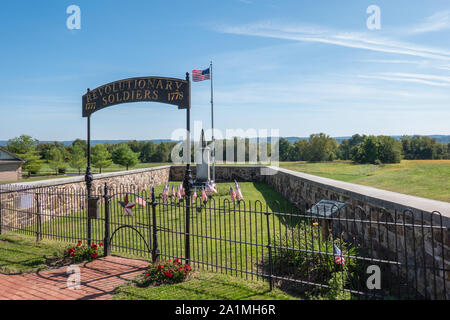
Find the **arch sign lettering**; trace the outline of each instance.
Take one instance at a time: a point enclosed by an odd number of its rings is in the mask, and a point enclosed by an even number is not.
[[[82,98],[82,117],[88,117],[93,113],[104,108],[115,105],[125,103],[150,101],[148,102],[157,102],[175,105],[180,109],[190,109],[190,82],[188,78],[185,80],[175,78],[157,77],[142,77],[125,79],[109,83],[87,92]]]

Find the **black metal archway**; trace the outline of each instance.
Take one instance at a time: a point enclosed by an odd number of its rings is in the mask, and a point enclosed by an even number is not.
[[[193,181],[190,165],[191,165],[190,117],[191,99],[191,87],[189,73],[186,73],[186,79],[171,78],[154,76],[131,78],[116,81],[104,85],[92,90],[88,89],[86,94],[82,98],[82,116],[87,118],[87,165],[85,177],[88,197],[88,235],[90,245],[91,216],[90,203],[98,199],[92,197],[92,188],[93,176],[91,168],[91,144],[90,125],[91,115],[95,112],[108,107],[124,103],[141,102],[145,101],[152,102],[157,102],[175,105],[180,109],[186,109],[186,129],[187,133],[186,154],[186,169],[183,183],[188,201],[186,205],[186,261],[189,262],[189,249],[190,215],[191,197]]]

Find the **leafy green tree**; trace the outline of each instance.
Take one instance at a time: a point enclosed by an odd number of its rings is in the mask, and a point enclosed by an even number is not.
[[[358,163],[368,163],[375,164],[377,159],[378,153],[378,140],[374,135],[365,137],[363,142],[356,146],[356,152],[353,152],[352,156],[352,160]]]
[[[49,151],[49,167],[56,171],[56,176],[61,171],[65,170],[67,166],[66,161],[65,163],[63,153],[59,148],[55,147]]]
[[[12,139],[8,140],[8,142],[7,149],[13,153],[18,154],[16,155],[24,154],[28,152],[36,150],[36,146],[38,145],[39,141],[27,135],[21,135],[20,137],[16,137]]]
[[[49,153],[52,148],[54,148],[54,144],[52,143],[44,142],[46,143],[39,143],[37,147],[37,150],[41,158],[47,162],[48,162],[49,158]]]
[[[82,145],[80,144],[76,144],[72,146],[72,154],[71,159],[69,163],[72,168],[78,169],[78,173],[81,174],[81,172],[82,168],[86,167],[86,157],[84,149]]]
[[[151,158],[152,162],[168,162],[170,153],[169,149],[166,143],[162,142],[157,145],[155,152],[152,156]],[[191,155],[192,157],[193,153],[191,150]]]
[[[279,145],[279,160],[282,161],[289,161],[292,154],[292,151],[293,147],[289,141],[283,138],[280,138],[278,143]]]
[[[112,165],[113,163],[111,159],[111,155],[107,148],[108,147],[104,144],[97,144],[91,148],[91,155],[92,163],[95,168],[99,168],[101,174],[103,168],[106,168]]]
[[[402,156],[402,145],[400,141],[392,137],[386,136],[377,136],[378,141],[377,158],[380,162],[385,163],[400,163]]]
[[[79,146],[82,148],[84,153],[86,154],[87,152],[87,142],[88,141],[84,140],[78,138],[76,139],[72,142],[72,148],[73,148],[78,145]]]
[[[138,157],[140,153],[134,152],[130,148],[127,144],[123,144],[113,151],[112,155],[112,159],[114,163],[127,167],[126,168],[127,171],[129,167],[132,167],[136,165],[139,161]]]
[[[42,161],[40,160],[40,156],[37,152],[36,147],[38,145],[39,141],[27,135],[21,135],[20,137],[16,137],[8,141],[7,149],[13,153],[17,154],[21,158],[25,161],[22,166],[22,170],[28,173],[28,177],[33,173],[37,173],[41,169],[42,165]]]
[[[151,158],[153,154],[154,154],[156,150],[156,146],[153,142],[149,141],[150,142],[146,142],[143,146],[139,157],[140,161],[146,163],[151,162]]]
[[[310,158],[309,157],[309,142],[306,140],[297,140],[293,145],[293,161],[305,161]]]
[[[32,173],[36,173],[39,172],[44,162],[40,159],[40,155],[36,152],[38,151],[29,151],[28,153],[18,155],[26,162],[22,165],[22,170],[28,173],[28,177],[30,177]]]
[[[326,161],[333,161],[336,157],[336,150],[338,146],[336,140],[323,133],[315,134],[310,135],[309,141],[308,152],[308,156],[307,160],[311,162]]]

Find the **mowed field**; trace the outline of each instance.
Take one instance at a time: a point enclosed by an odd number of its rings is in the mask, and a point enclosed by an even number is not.
[[[339,161],[320,163],[294,162],[280,162],[280,167],[287,169],[347,182],[364,185],[387,190],[421,197],[450,202],[450,160],[404,160],[397,164],[376,165],[366,164],[354,164],[349,161]]]

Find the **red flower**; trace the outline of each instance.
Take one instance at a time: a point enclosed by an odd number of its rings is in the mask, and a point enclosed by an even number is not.
[[[180,271],[184,269],[181,267],[178,268],[179,272]]]
[[[91,248],[96,249],[97,247],[97,246],[94,242],[91,246]]]
[[[187,274],[189,272],[185,270],[184,273]]]
[[[173,274],[168,270],[164,272],[164,275],[167,277],[172,278],[173,276]]]
[[[179,261],[178,257],[177,259],[176,257],[174,260],[175,263],[178,263]]]
[[[71,256],[74,257],[75,255],[74,251],[73,253],[72,251]]]
[[[77,246],[81,246],[82,242],[80,239],[77,244]]]
[[[190,265],[188,264],[185,265],[186,270],[190,271],[191,269]]]
[[[158,268],[159,272],[160,271],[164,268],[164,265],[159,265]]]
[[[171,261],[172,260],[168,260],[169,264]]]
[[[101,242],[100,241],[99,246],[103,246],[103,243]]]
[[[145,273],[146,278],[147,277],[151,275],[149,273]]]
[[[95,259],[99,256],[98,255],[97,253],[93,253],[92,255],[91,253],[91,257]]]

